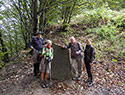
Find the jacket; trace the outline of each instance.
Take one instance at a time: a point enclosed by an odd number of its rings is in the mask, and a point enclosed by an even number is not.
[[[86,47],[84,53],[84,57],[85,63],[92,63],[94,61],[95,57],[95,51],[92,45],[86,45]]]
[[[43,41],[43,38],[38,39],[37,37],[33,37],[32,40],[32,41],[29,46],[31,49],[31,45],[32,46],[37,50],[40,52],[42,51],[43,45],[47,44]]]
[[[82,52],[82,48],[80,43],[79,42],[75,42],[73,45],[73,43],[69,43],[68,46],[64,47],[66,48],[70,48],[71,50],[71,58],[73,59],[77,59],[82,57],[81,52]],[[78,52],[78,54],[75,53]]]
[[[53,58],[53,50],[52,46],[49,50],[47,47],[44,47],[42,51],[42,55],[45,55],[45,59],[46,59],[50,58],[51,61]],[[45,52],[48,51],[47,53]]]

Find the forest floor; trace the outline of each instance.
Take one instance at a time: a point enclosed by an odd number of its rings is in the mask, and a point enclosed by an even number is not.
[[[120,57],[116,60],[118,61],[112,61],[113,55],[114,54],[110,54],[107,52],[103,52],[103,56],[97,59],[96,60],[95,64],[93,64],[92,69],[94,81],[94,86],[90,87],[87,87],[87,84],[83,81],[88,78],[87,77],[86,71],[84,71],[81,81],[77,82],[75,82],[71,80],[67,80],[63,82],[60,82],[56,80],[53,80],[53,84],[51,89],[49,88],[43,89],[40,85],[40,78],[37,78],[33,76],[33,66],[32,57],[30,56],[24,56],[19,58],[14,62],[12,62],[5,66],[0,72],[0,95],[125,95],[125,62],[124,58]],[[57,34],[53,33],[51,34],[47,34],[49,35],[45,38],[53,39],[53,42],[61,43],[61,44],[65,42],[63,41],[68,41],[70,35],[64,34],[61,33],[61,36]],[[94,38],[93,37],[92,35],[84,35],[84,39],[82,36],[83,36],[83,33],[77,33],[79,32],[72,34],[80,41],[86,42],[84,41],[86,37],[96,39],[96,35]],[[98,52],[104,49],[103,45],[102,45],[100,50],[96,52]],[[62,41],[59,39],[63,39],[61,38],[67,38]],[[82,38],[80,38],[79,36],[80,34]]]
[[[124,83],[121,82],[124,81],[124,73],[123,74],[121,64],[119,65],[117,70],[115,71],[114,72],[119,75],[117,75],[115,78],[111,73],[111,71],[107,73],[103,66],[94,64],[93,68],[94,76],[94,86],[90,87],[87,87],[87,84],[83,82],[86,78],[86,73],[83,74],[83,78],[79,82],[75,82],[70,80],[67,80],[63,82],[59,82],[55,80],[53,80],[53,85],[51,89],[49,88],[43,89],[40,84],[40,78],[38,78],[34,77],[32,73],[33,71],[33,67],[31,59],[31,57],[25,59],[19,64],[20,63],[15,63],[10,65],[6,67],[6,71],[4,68],[1,72],[0,91],[0,95],[124,95],[125,93],[125,87]],[[105,72],[103,71],[104,69],[105,71]],[[121,80],[116,80],[119,79]]]

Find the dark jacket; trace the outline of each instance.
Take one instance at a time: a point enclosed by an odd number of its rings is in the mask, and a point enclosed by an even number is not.
[[[29,46],[31,49],[31,45],[32,46],[37,50],[41,52],[44,44],[46,44],[43,40],[43,38],[38,39],[37,37],[33,37],[32,40],[32,41]]]
[[[82,57],[81,52],[82,52],[82,48],[80,43],[76,42],[74,43],[76,44],[71,43],[67,44],[69,45],[64,48],[71,48],[71,58],[73,59],[77,59]],[[79,52],[77,55],[76,52]]]
[[[86,47],[84,53],[84,57],[85,63],[92,63],[94,61],[95,57],[95,51],[92,45],[86,45]]]

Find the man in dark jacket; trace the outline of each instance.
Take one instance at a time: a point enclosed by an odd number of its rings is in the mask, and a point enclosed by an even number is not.
[[[33,53],[34,67],[34,75],[36,76],[40,73],[39,70],[40,61],[41,61],[40,55],[42,51],[43,45],[45,44],[42,37],[42,33],[39,31],[38,33],[37,31],[37,36],[32,38],[32,41],[29,46],[32,50],[33,48]]]
[[[80,80],[83,69],[82,71],[83,68],[82,59],[81,51],[82,53],[82,48],[80,43],[76,41],[74,37],[71,37],[70,40],[71,41],[68,45],[68,46],[63,45],[63,48],[67,49],[68,48],[72,49],[71,50],[71,54],[72,64],[71,68],[72,66],[72,70],[73,76],[74,74],[73,80],[78,81]]]
[[[88,76],[88,79],[84,81],[87,82],[85,83],[90,82],[88,86],[89,86],[89,87],[93,85],[93,79],[91,69],[92,62],[94,61],[95,56],[95,52],[93,46],[92,46],[90,41],[88,40],[87,39],[87,43],[84,53],[84,59],[87,72]]]

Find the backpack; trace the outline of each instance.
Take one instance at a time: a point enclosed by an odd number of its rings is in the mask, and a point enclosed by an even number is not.
[[[76,42],[76,43],[78,47],[80,51],[81,50],[82,53],[83,51],[80,47],[80,46],[79,42]]]
[[[32,37],[32,43],[34,47],[35,45],[37,40],[35,36]]]

